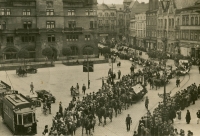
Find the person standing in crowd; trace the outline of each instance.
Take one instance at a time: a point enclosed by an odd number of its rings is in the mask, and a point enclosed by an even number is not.
[[[188,109],[187,111],[186,116],[185,118],[188,125],[189,124],[191,119],[190,113]]]
[[[82,94],[83,92],[85,96],[86,87],[85,84],[83,84],[82,89]]]
[[[49,110],[49,114],[51,114],[51,102],[49,100],[47,103],[47,107]]]
[[[196,112],[197,118],[197,124],[199,124],[200,116],[200,110],[198,110],[197,114]]]
[[[132,75],[134,72],[134,65],[132,63],[132,67],[131,65],[130,69]]]
[[[176,86],[179,87],[180,87],[180,79],[178,77],[176,81]]]
[[[77,82],[76,88],[79,95],[79,84]]]
[[[90,87],[90,80],[88,80],[88,90]]]
[[[60,102],[59,105],[59,112],[61,116],[62,118],[63,116],[63,111],[62,102]]]
[[[48,125],[45,125],[45,130],[44,128],[43,134],[44,136],[48,136]]]
[[[130,131],[130,124],[132,124],[132,120],[129,114],[128,114],[126,118],[126,123],[127,131]]]
[[[102,88],[104,85],[104,78],[102,76]]]
[[[148,96],[146,96],[145,102],[145,106],[148,111],[148,107],[149,101]]]
[[[199,66],[199,75],[200,73],[200,64]]]
[[[118,74],[118,79],[120,79],[121,75],[121,71],[119,69]]]
[[[30,93],[31,91],[33,95],[34,94],[33,90],[34,86],[33,87],[33,82],[31,82],[30,87]]]
[[[179,109],[176,113],[179,121],[181,120],[181,109]],[[181,122],[179,122],[179,123],[180,123]]]

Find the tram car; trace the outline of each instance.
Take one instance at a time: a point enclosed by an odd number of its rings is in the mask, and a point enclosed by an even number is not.
[[[32,135],[37,134],[37,124],[35,111],[35,107],[33,103],[23,95],[21,94],[12,94],[8,95],[4,95],[6,96],[3,98],[3,106],[2,117],[3,121],[9,128],[13,133],[15,135]]]

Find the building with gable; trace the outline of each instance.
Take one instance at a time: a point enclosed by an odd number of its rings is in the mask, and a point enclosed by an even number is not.
[[[148,9],[148,5],[150,4],[142,2],[140,4],[138,1],[134,1],[134,3],[132,3],[131,11],[130,16],[131,14],[130,25],[130,36],[129,34],[130,38],[130,45],[133,46],[137,46],[144,47],[144,39],[146,36],[146,12]]]
[[[157,16],[158,4],[158,0],[149,0],[149,6],[147,11],[146,12],[146,37],[144,41],[146,49],[147,50],[151,49],[152,50],[156,50],[157,48]]]
[[[180,50],[180,41],[182,33],[179,28],[180,24],[180,20],[182,20],[182,16],[179,14],[181,10],[192,5],[197,1],[195,0],[161,0],[163,1],[159,1],[159,6],[157,14],[157,50],[164,51],[165,51],[171,55],[181,53]],[[187,17],[186,19],[188,20],[187,22],[190,22]]]
[[[117,16],[117,10],[114,4],[112,5],[107,5],[103,3],[104,4],[98,4],[97,14],[98,18],[97,20],[98,24],[98,40],[103,43],[109,42],[112,38],[116,38],[117,34],[117,29],[116,27],[117,23],[116,24]]]
[[[72,51],[72,56],[78,56],[82,57],[87,53],[86,49],[89,48],[92,50],[92,54],[96,54],[96,56],[98,52],[97,41],[97,34],[96,30],[97,26],[97,0],[33,0],[0,0],[0,7],[1,11],[0,16],[0,48],[3,59],[17,59],[17,52],[22,49],[27,49],[30,54],[30,58],[34,59],[43,58],[42,51],[45,47],[51,47],[53,51],[53,57],[55,60],[59,57],[62,57],[62,49],[65,47],[70,47]]]
[[[177,22],[175,27],[176,31],[176,38],[177,38],[179,42],[178,43],[179,52],[183,55],[185,56],[189,56],[200,59],[200,16],[199,12],[200,6],[200,0],[196,0],[198,1],[193,1],[193,3],[189,4],[192,6],[188,6],[185,8],[181,8],[183,9],[178,10],[176,17],[176,22]]]

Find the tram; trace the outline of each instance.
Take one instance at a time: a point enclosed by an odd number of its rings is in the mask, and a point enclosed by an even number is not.
[[[9,95],[5,95],[5,97],[3,99],[2,118],[4,122],[10,129],[13,133],[15,135],[32,135],[37,134],[37,124],[35,112],[35,107],[33,103],[23,95],[21,94],[11,94]]]

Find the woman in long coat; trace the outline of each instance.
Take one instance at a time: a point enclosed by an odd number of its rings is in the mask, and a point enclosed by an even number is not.
[[[186,115],[186,116],[185,120],[186,119],[187,124],[189,124],[191,119],[190,113],[188,109]]]

